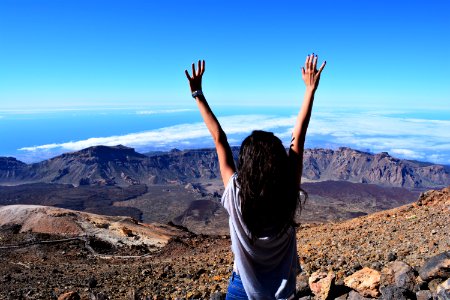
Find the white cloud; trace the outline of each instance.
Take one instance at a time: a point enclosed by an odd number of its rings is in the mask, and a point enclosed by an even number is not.
[[[90,139],[56,144],[57,143],[28,147],[24,147],[18,150],[27,151],[31,151],[55,149],[74,151],[92,146],[101,145],[112,146],[120,144],[126,145],[138,148],[150,145],[154,147],[162,147],[169,145],[186,143],[195,139],[206,138],[210,139],[210,135],[204,123],[198,122],[199,123],[183,124],[147,131],[117,136],[88,138]],[[270,117],[259,115],[239,115],[220,118],[222,126],[228,135],[248,133],[255,129],[268,130],[280,127],[291,126],[295,120],[293,117]]]
[[[194,109],[166,109],[164,110],[146,110],[136,111],[136,114],[141,115],[148,115],[161,114],[172,113],[185,112],[194,111]]]
[[[398,155],[408,157],[414,159],[420,159],[424,157],[425,156],[424,153],[418,153],[410,149],[391,149],[389,152],[395,156],[396,155]]]
[[[411,119],[371,113],[360,114],[350,113],[334,113],[314,112],[307,136],[307,147],[332,147],[345,146],[367,151],[377,152],[386,151],[399,158],[415,159],[440,163],[450,164],[450,121],[444,120],[437,120]],[[141,151],[156,149],[212,147],[213,143],[207,128],[202,122],[182,124],[141,132],[117,136],[101,137],[95,137],[84,140],[25,147],[18,150],[33,152],[45,151],[45,156],[51,151],[56,154],[69,151],[74,151],[97,145],[106,145],[111,146],[121,144],[136,148]],[[232,145],[238,145],[246,135],[257,129],[272,131],[288,145],[296,116],[285,117],[261,115],[236,115],[218,118]]]
[[[308,133],[307,139],[321,136],[337,145],[353,147],[359,149],[369,149],[373,152],[378,152],[385,151],[402,158],[417,159],[447,164],[450,164],[450,121],[446,120],[431,120],[412,118],[391,117],[379,114],[360,114],[344,113],[340,114],[322,113],[314,114]]]

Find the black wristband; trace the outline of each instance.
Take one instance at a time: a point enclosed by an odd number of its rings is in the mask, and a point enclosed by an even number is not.
[[[195,98],[199,96],[203,96],[202,90],[197,90],[192,93],[192,97]]]

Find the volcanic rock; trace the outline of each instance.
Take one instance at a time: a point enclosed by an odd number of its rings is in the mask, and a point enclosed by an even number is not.
[[[421,279],[426,281],[433,278],[446,278],[450,277],[450,251],[446,251],[433,257],[426,261],[426,262],[419,271],[419,276],[420,274]]]
[[[311,290],[318,299],[322,300],[326,300],[330,292],[331,287],[334,283],[335,275],[333,272],[315,272],[310,276],[309,281],[309,285]]]
[[[412,300],[412,299],[411,292],[403,288],[401,288],[396,286],[388,285],[390,286],[385,286],[380,288],[381,293],[382,295],[381,299],[384,300]]]
[[[438,299],[449,300],[450,300],[450,278],[443,282],[437,287],[436,291],[438,298]]]
[[[129,217],[119,217],[105,216],[53,207],[33,205],[10,205],[0,207],[0,227],[11,225],[20,225],[20,232],[31,232],[62,235],[73,236],[89,236],[94,237],[98,244],[138,246],[144,245],[159,248],[164,246],[172,237],[186,234],[179,230],[169,226],[155,223],[151,224],[142,224]],[[133,236],[123,235],[123,227],[133,232]]]
[[[433,299],[433,295],[431,291],[429,290],[421,290],[416,292],[416,299],[419,300],[431,300]]]
[[[344,281],[345,285],[357,291],[363,296],[378,297],[379,295],[379,290],[378,290],[380,283],[380,279],[381,275],[379,271],[377,271],[366,267],[345,278]]]
[[[415,277],[413,269],[407,264],[403,262],[399,261],[389,263],[381,272],[380,286],[394,285],[398,287],[410,290],[413,290],[415,285]]]

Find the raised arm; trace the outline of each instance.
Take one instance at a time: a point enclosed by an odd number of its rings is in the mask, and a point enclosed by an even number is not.
[[[198,68],[196,71],[194,62],[192,65],[192,77],[190,76],[188,71],[185,70],[186,77],[188,78],[192,95],[196,100],[198,106],[202,117],[207,127],[213,138],[218,156],[221,175],[224,185],[226,186],[230,178],[236,171],[231,149],[228,143],[226,135],[222,129],[217,119],[210,108],[202,91],[202,77],[205,71],[205,61],[198,60]]]
[[[295,169],[296,182],[300,183],[303,165],[303,153],[306,134],[310,119],[314,99],[314,95],[318,87],[321,73],[327,62],[323,62],[319,70],[317,70],[317,64],[318,56],[313,54],[306,57],[305,65],[302,69],[302,78],[306,86],[306,89],[302,106],[298,115],[294,129],[292,134],[292,138],[289,152],[289,156],[292,162],[292,165]]]

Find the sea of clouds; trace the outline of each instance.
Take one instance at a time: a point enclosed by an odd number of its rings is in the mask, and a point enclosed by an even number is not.
[[[343,146],[375,153],[385,151],[396,157],[450,165],[450,120],[433,120],[414,118],[410,118],[375,112],[352,113],[348,112],[314,112],[308,131],[306,147],[336,148]],[[101,145],[113,146],[120,144],[135,148],[140,152],[159,150],[169,150],[173,148],[186,149],[210,147],[214,145],[206,126],[201,122],[174,125],[151,130],[126,134],[101,137],[92,137],[87,139],[57,143],[29,146],[18,149],[20,153],[19,158],[25,161],[36,161],[48,158],[66,152],[76,151],[90,146]],[[229,115],[218,118],[225,132],[231,145],[239,145],[243,139],[255,129],[271,131],[281,138],[287,147],[288,145],[296,116],[284,116],[260,114]],[[156,111],[137,111],[136,114],[154,114]],[[180,110],[168,110],[163,113],[180,112]]]

